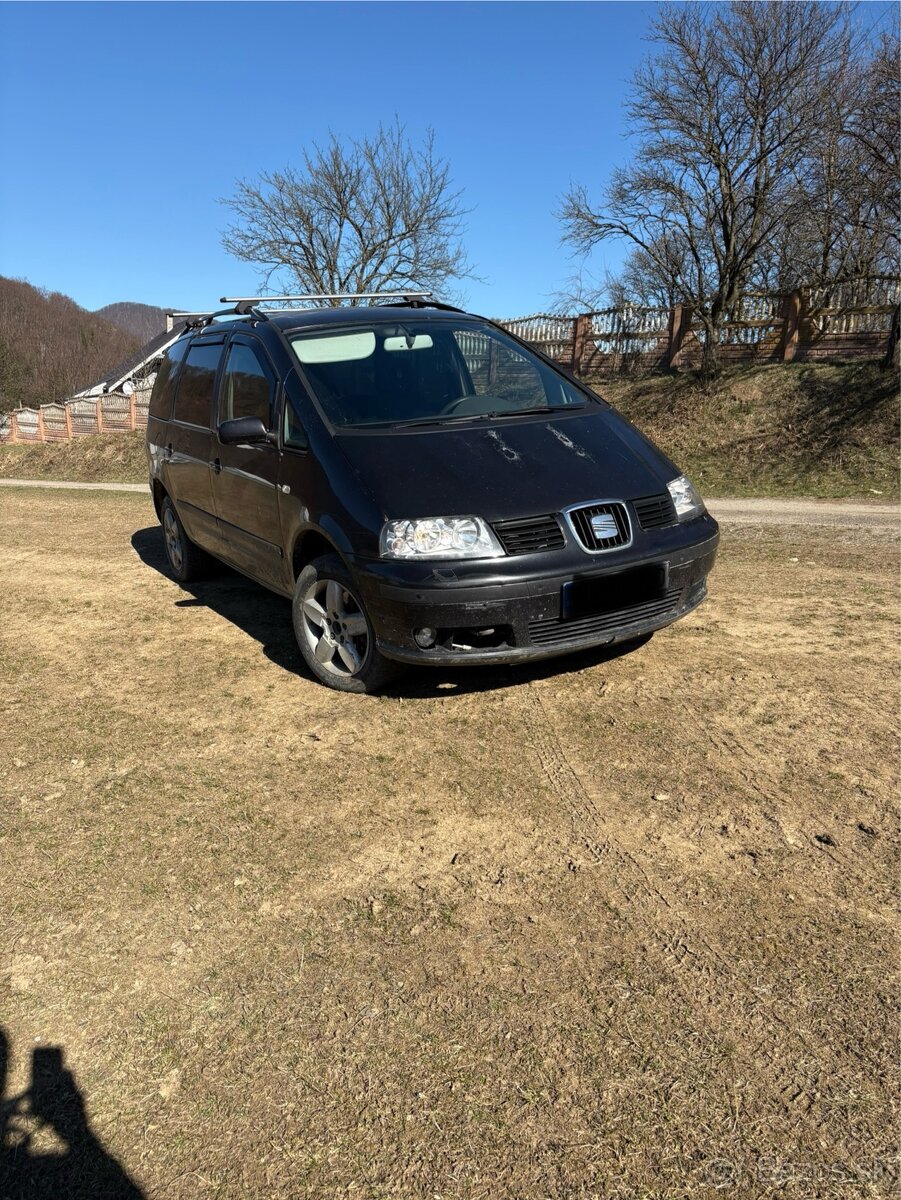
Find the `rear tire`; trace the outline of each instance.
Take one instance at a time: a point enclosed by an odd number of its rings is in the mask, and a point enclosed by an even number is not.
[[[185,583],[200,578],[209,571],[210,557],[189,539],[172,501],[169,497],[165,496],[162,502],[160,513],[167,559],[171,573],[178,582]]]
[[[377,647],[373,628],[347,568],[338,555],[323,555],[304,567],[297,579],[292,606],[294,631],[302,657],[316,679],[327,686],[343,692],[370,694],[382,688],[404,672],[401,665],[383,656]]]

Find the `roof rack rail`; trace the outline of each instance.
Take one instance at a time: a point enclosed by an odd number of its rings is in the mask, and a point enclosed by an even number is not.
[[[221,316],[253,315],[265,320],[265,314],[259,313],[252,309],[242,310],[236,307],[208,312],[175,312],[168,314],[174,320],[178,319],[183,320],[188,329],[202,328],[212,323],[215,318]]]
[[[220,303],[234,304],[236,314],[245,314],[255,310],[255,306],[266,303],[314,301],[391,299],[404,300],[426,300],[431,297],[432,292],[398,291],[392,292],[310,294],[247,297],[220,297]]]
[[[443,311],[454,312],[467,315],[465,310],[453,305],[448,304],[434,299],[421,299],[414,294],[405,296],[400,302],[387,307],[400,307],[419,308],[428,307],[437,309]]]

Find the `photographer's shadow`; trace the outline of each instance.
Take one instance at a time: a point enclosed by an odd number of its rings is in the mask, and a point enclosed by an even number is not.
[[[60,1047],[39,1047],[32,1050],[31,1085],[22,1093],[4,1100],[10,1047],[5,1032],[0,1028],[0,1200],[144,1200],[144,1193],[117,1161],[104,1148],[91,1129],[86,1112],[85,1103],[71,1072],[65,1069]],[[38,1137],[43,1141],[49,1130],[65,1149],[37,1150],[34,1144]]]

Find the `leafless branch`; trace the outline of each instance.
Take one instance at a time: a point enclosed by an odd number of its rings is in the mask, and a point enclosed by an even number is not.
[[[333,134],[328,143],[303,152],[301,165],[263,173],[255,181],[239,180],[235,195],[223,201],[235,218],[222,235],[222,245],[239,259],[258,265],[267,288],[274,282],[304,292],[326,293],[389,290],[430,290],[441,293],[451,281],[473,277],[461,241],[466,210],[461,207],[461,192],[453,190],[448,163],[437,155],[431,130],[420,147],[413,146],[397,121],[360,140],[343,141]]]

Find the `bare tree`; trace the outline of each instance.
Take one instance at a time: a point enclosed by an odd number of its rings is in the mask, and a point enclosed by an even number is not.
[[[414,148],[397,122],[359,140],[343,141],[333,134],[326,146],[315,145],[303,154],[301,167],[263,173],[255,181],[238,181],[236,195],[223,201],[237,218],[223,233],[222,244],[236,257],[259,266],[267,288],[274,280],[291,289],[320,294],[392,290],[443,290],[450,281],[471,275],[460,239],[465,211],[460,204],[461,192],[452,190],[448,164],[435,154],[433,131],[429,130],[422,145]]]
[[[554,311],[562,314],[576,312],[595,311],[606,306],[621,308],[632,306],[643,308],[671,308],[683,298],[679,282],[684,265],[679,258],[673,263],[664,248],[656,257],[651,255],[636,246],[618,271],[605,271],[602,279],[591,274],[583,260],[577,270],[554,295]],[[675,253],[675,242],[670,252]]]
[[[820,121],[811,136],[806,155],[796,164],[794,190],[796,199],[792,225],[776,229],[771,245],[761,250],[759,277],[766,286],[785,290],[805,284],[821,287],[897,274],[899,266],[899,237],[901,178],[899,174],[899,142],[901,138],[901,103],[898,73],[898,33],[884,36],[874,49],[863,48],[849,60],[835,89],[823,99]]]
[[[626,239],[640,254],[639,267],[658,274],[658,284],[693,305],[704,331],[705,367],[715,369],[720,331],[777,230],[788,226],[804,201],[795,187],[797,164],[804,160],[827,98],[846,69],[851,47],[846,8],[807,0],[785,5],[777,0],[737,1],[729,5],[661,6],[651,31],[660,51],[636,72],[628,112],[639,141],[633,163],[615,172],[600,206],[592,202],[585,187],[572,186],[559,209],[567,241],[584,254],[608,238]]]

